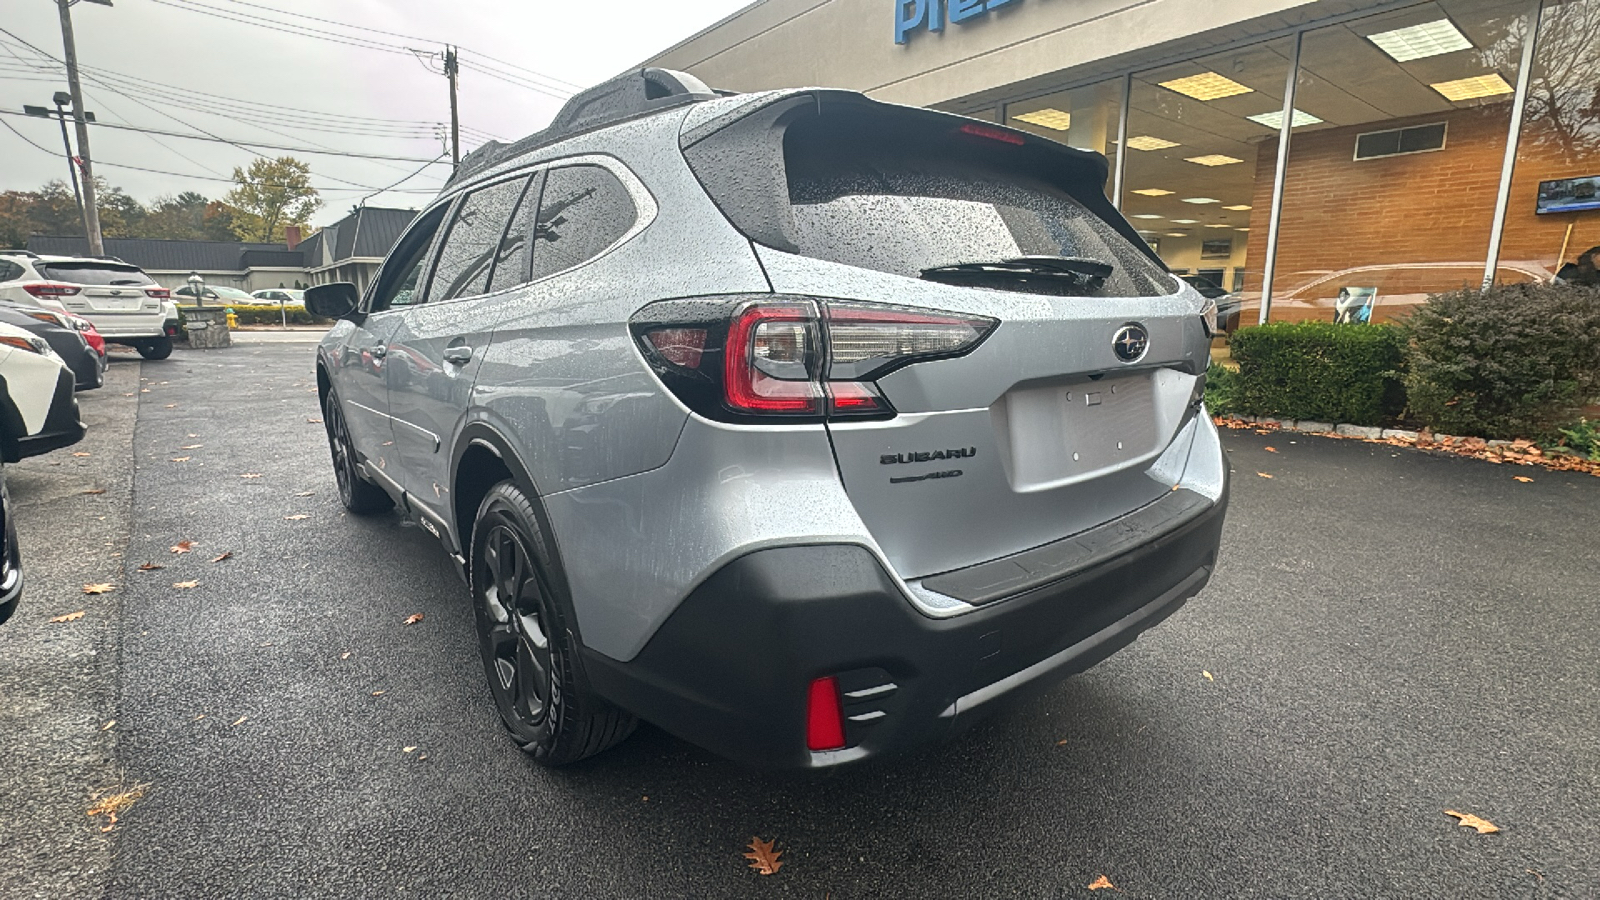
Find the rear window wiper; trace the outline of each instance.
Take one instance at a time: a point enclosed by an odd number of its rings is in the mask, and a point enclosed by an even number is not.
[[[1016,278],[1021,279],[1042,276],[1069,282],[1072,286],[1089,291],[1099,290],[1114,270],[1112,265],[1103,261],[1085,257],[1033,255],[989,261],[958,263],[921,269],[921,277],[926,280],[960,283],[983,280]]]

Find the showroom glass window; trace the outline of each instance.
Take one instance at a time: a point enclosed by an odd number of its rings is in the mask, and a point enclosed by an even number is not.
[[[1581,254],[1600,243],[1600,0],[1546,0],[1541,17],[1496,276],[1502,283],[1548,279]]]
[[[430,280],[426,303],[485,293],[502,238],[529,179],[525,176],[482,188],[468,195],[456,208]]]
[[[1053,93],[1028,100],[1011,103],[1005,107],[1006,125],[1075,147],[1105,154],[1114,167],[1117,149],[1116,144],[1122,99],[1123,79],[1118,78],[1092,85]],[[1111,195],[1114,179],[1108,177],[1105,189],[1108,196],[1115,202]]]
[[[1295,125],[1286,174],[1271,310],[1272,320],[1388,320],[1401,316],[1435,292],[1479,286],[1483,278],[1524,37],[1527,3],[1499,0],[1438,0],[1305,32],[1297,87]],[[1276,137],[1262,143],[1263,154],[1276,154]]]
[[[1234,295],[1241,320],[1254,323],[1261,295],[1261,270],[1276,161],[1274,138],[1280,125],[1293,39],[1279,39],[1134,74],[1131,90],[1122,210],[1173,271],[1211,295]]]

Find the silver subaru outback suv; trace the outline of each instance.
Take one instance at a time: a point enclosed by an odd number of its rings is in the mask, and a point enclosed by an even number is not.
[[[491,695],[516,742],[544,764],[569,764],[623,740],[639,718],[736,761],[787,767],[832,767],[951,734],[1005,700],[1094,665],[1195,596],[1213,573],[1227,498],[1227,465],[1201,396],[1216,308],[1168,271],[1105,197],[1106,158],[992,124],[822,88],[726,96],[681,73],[645,68],[573,97],[548,129],[516,143],[479,148],[400,240],[364,294],[343,283],[308,290],[311,310],[340,319],[319,347],[316,369],[340,496],[353,513],[399,508],[442,542],[470,588]]]

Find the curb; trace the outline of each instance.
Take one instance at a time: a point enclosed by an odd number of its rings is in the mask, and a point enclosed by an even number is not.
[[[1426,450],[1441,451],[1500,464],[1508,463],[1527,466],[1539,466],[1560,471],[1575,471],[1600,476],[1600,461],[1592,461],[1564,448],[1545,450],[1525,438],[1513,441],[1439,434],[1427,430],[1417,431],[1306,420],[1289,420],[1266,416],[1219,416],[1212,417],[1217,427],[1233,429],[1277,430]]]

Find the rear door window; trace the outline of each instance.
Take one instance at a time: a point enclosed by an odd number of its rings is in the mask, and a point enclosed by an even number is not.
[[[10,281],[15,280],[21,277],[24,271],[20,265],[4,260],[0,260],[0,282]]]
[[[527,176],[483,187],[469,194],[457,205],[430,280],[426,303],[486,293],[498,252],[508,224],[529,180]]]
[[[575,267],[605,252],[631,230],[637,218],[637,209],[626,187],[607,169],[594,165],[573,165],[550,171],[543,193],[534,230],[535,235],[532,276],[537,279]]]
[[[529,260],[532,236],[543,175],[535,175],[524,192],[520,201],[500,242],[489,287],[490,292],[496,292],[526,282],[529,278]]]
[[[44,279],[88,286],[138,286],[155,285],[154,281],[137,267],[132,266],[108,264],[101,261],[63,261],[37,264],[38,271]]]

